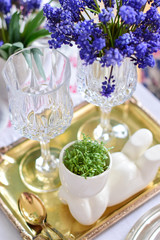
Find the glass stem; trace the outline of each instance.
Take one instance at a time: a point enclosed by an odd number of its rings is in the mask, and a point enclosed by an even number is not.
[[[46,172],[46,173],[51,171],[51,164],[53,168],[54,166],[53,167],[54,164],[53,157],[51,157],[50,148],[50,143],[51,142],[42,140],[40,141],[41,151],[41,155],[36,161],[36,169],[41,172]]]
[[[45,141],[40,141],[41,151],[41,156],[43,159],[43,163],[44,167],[51,159],[50,148],[50,142],[48,141],[49,142]]]
[[[105,108],[99,108],[101,109],[101,113],[100,124],[104,132],[108,132],[108,131],[110,128],[110,118],[111,108],[107,108],[103,109]]]

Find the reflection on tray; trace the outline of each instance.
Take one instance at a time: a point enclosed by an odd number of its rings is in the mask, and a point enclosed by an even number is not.
[[[47,210],[48,217],[48,221],[53,226],[58,229],[69,239],[74,239],[78,240],[83,239],[92,239],[97,235],[106,229],[149,199],[150,198],[160,192],[160,174],[159,171],[154,181],[147,186],[144,190],[136,194],[122,203],[107,208],[102,217],[94,224],[90,226],[85,226],[78,223],[71,215],[67,206],[63,205],[59,200],[57,196],[57,192],[45,193],[39,194],[39,196],[44,203]],[[20,179],[19,172],[19,165],[21,160],[26,152],[31,149],[38,146],[38,143],[32,140],[27,140],[11,148],[6,154],[16,160],[15,163],[9,163],[6,171],[5,176],[9,184],[6,188],[0,183],[0,202],[1,206],[5,211],[8,216],[16,226],[24,239],[32,239],[36,234],[36,230],[27,225],[18,210],[17,201],[21,193],[28,190],[23,184]],[[153,143],[154,145],[160,142],[159,128],[160,126],[137,105],[133,99],[130,102],[116,107],[112,110],[111,117],[116,118],[127,124],[132,135],[137,130],[141,128],[148,128],[153,134]],[[75,111],[71,126],[67,129],[65,133],[57,137],[51,142],[51,146],[61,148],[69,142],[77,139],[77,133],[80,126],[90,118],[99,115],[99,111],[98,108],[90,104],[82,106]],[[0,165],[1,169],[4,165]]]

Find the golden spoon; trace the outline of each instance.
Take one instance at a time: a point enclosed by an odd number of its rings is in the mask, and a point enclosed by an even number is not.
[[[46,222],[47,214],[45,207],[42,201],[35,195],[31,193],[26,192],[22,192],[20,196],[18,202],[19,211],[24,218],[26,222],[32,225],[40,225],[45,231],[47,235],[50,239],[53,239],[50,234],[47,230],[47,226],[48,227],[53,231],[63,240],[68,240],[63,236],[64,235],[57,230],[58,229],[53,228]]]

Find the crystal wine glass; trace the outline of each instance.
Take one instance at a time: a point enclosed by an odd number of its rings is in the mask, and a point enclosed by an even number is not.
[[[77,78],[78,90],[88,102],[100,107],[101,111],[101,116],[89,120],[82,125],[78,132],[78,139],[80,139],[83,133],[99,141],[103,141],[108,148],[114,146],[114,150],[120,150],[121,147],[128,138],[129,132],[127,125],[114,119],[110,119],[110,113],[113,106],[119,105],[123,103],[131,97],[136,87],[137,79],[137,70],[134,64],[129,58],[125,58],[123,62],[120,66],[117,65],[109,67],[102,67],[98,60],[90,65],[85,65],[79,57],[78,61]],[[106,92],[104,95],[102,94],[103,90],[102,85]]]
[[[23,136],[40,142],[40,147],[32,149],[25,154],[20,164],[20,175],[23,182],[30,190],[37,192],[46,192],[56,190],[60,185],[58,166],[59,149],[51,148],[49,144],[51,139],[58,135],[62,134],[71,123],[73,112],[73,106],[69,91],[70,69],[70,64],[68,59],[63,54],[56,50],[49,49],[48,47],[42,47],[38,48],[32,47],[31,48],[27,48],[11,56],[7,61],[4,68],[3,73],[8,90],[9,104],[11,115],[11,120],[15,129],[19,131]]]

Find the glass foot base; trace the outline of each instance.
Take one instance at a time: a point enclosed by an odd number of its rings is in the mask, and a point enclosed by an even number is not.
[[[59,177],[59,173],[58,162],[57,164],[54,168],[52,167],[51,171],[44,171],[42,172],[37,170],[35,166],[36,160],[40,158],[39,157],[41,153],[40,151],[40,147],[37,147],[28,152],[23,158],[20,164],[19,173],[20,171],[20,176],[25,186],[31,190],[38,193],[45,192],[49,192],[57,190],[60,186],[61,185]],[[50,151],[51,151],[51,155],[54,155],[58,160],[59,156],[60,150],[55,148],[51,148]]]
[[[121,151],[121,150],[128,139],[129,137],[129,131],[128,127],[124,123],[118,122],[118,121],[114,119],[110,119],[110,126],[108,130],[107,131],[102,128],[100,124],[100,119],[101,118],[97,117],[89,120],[81,126],[78,132],[77,136],[78,140],[84,139],[83,138],[83,134],[90,137],[91,139],[96,140],[100,142],[103,141],[104,145],[108,148],[114,148],[110,151],[113,152]]]

